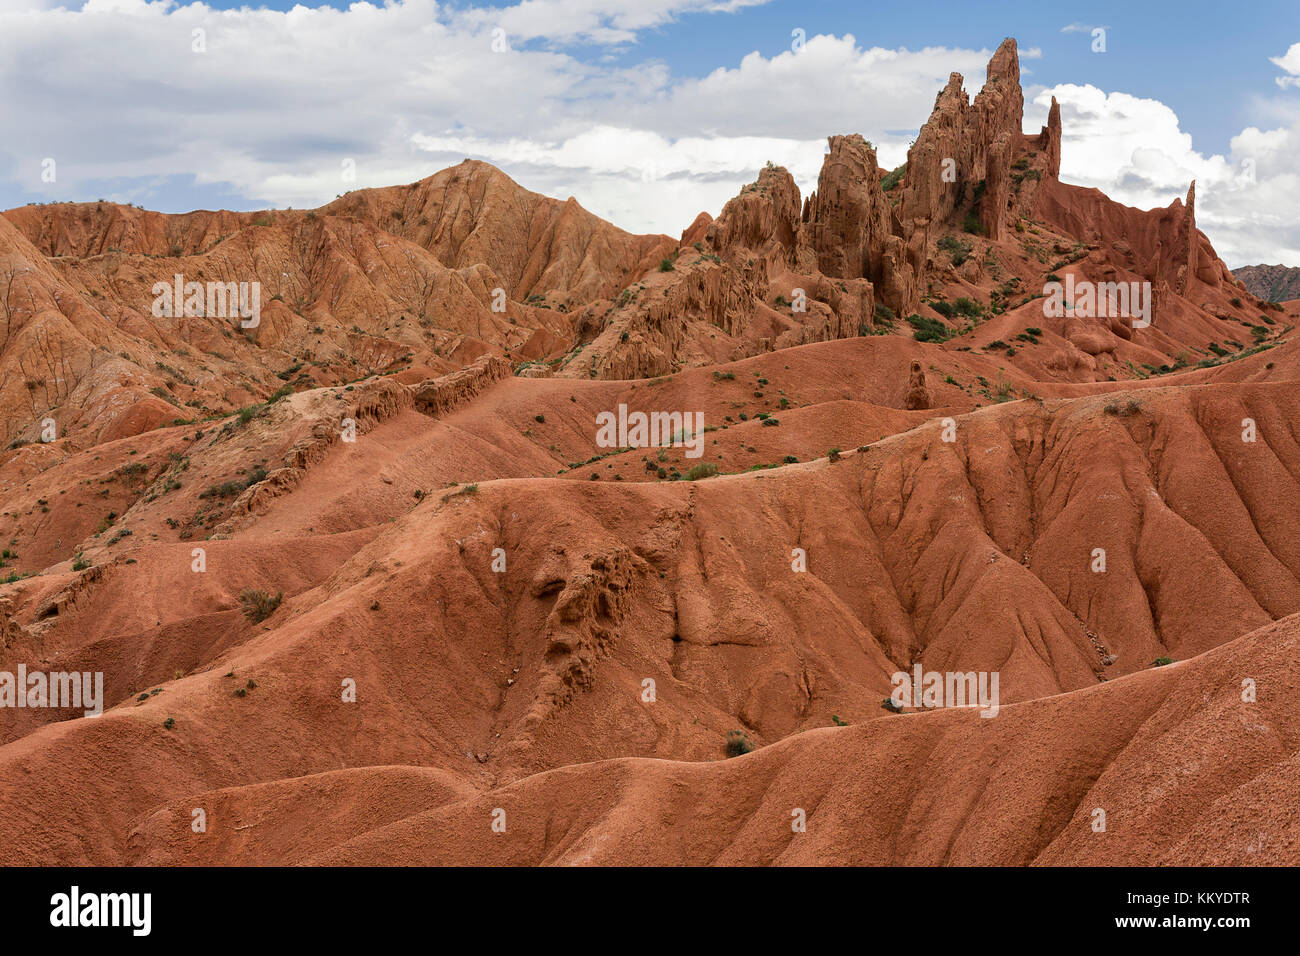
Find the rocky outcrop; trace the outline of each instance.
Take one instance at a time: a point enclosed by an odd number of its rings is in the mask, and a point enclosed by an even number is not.
[[[683,232],[679,246],[693,246],[696,242],[701,242],[705,239],[709,226],[714,222],[713,217],[706,211],[699,214]]]
[[[822,273],[836,279],[870,279],[877,299],[899,314],[915,311],[919,303],[918,280],[924,256],[920,243],[913,249],[892,225],[889,202],[880,185],[880,172],[873,146],[857,134],[829,137],[830,148],[819,175],[818,189],[809,196],[802,213],[805,243],[811,255],[812,263]]]
[[[639,575],[649,571],[648,562],[628,549],[618,548],[602,553],[584,554],[573,569],[555,574],[557,564],[572,560],[561,546],[551,550],[533,580],[529,593],[537,598],[555,595],[553,607],[546,620],[544,662],[536,698],[523,723],[524,729],[533,730],[555,710],[564,706],[579,692],[590,687],[597,662],[608,653],[630,604],[631,593]]]
[[[632,235],[587,211],[572,197],[562,202],[525,189],[500,170],[484,162],[468,160],[411,185],[351,192],[325,207],[322,212],[366,219],[429,250],[444,266],[455,269],[484,262],[501,279],[508,298],[521,301],[532,295],[544,295],[572,305],[616,294],[619,289],[672,253],[678,244],[665,235]]]
[[[925,373],[919,360],[912,360],[904,400],[904,408],[911,410],[927,409],[931,407],[932,399],[926,383]]]
[[[1212,284],[1217,281],[1218,275],[1212,270],[1207,270],[1204,275],[1198,274],[1198,255],[1197,232],[1195,224],[1195,180],[1189,187],[1181,217],[1177,217],[1172,261],[1170,267],[1176,280],[1174,287],[1181,294],[1186,292],[1189,280],[1195,277]],[[1170,277],[1167,272],[1159,277],[1167,281]]]
[[[809,196],[802,213],[809,243],[815,255],[818,270],[831,278],[862,278],[871,276],[873,263],[878,262],[887,230],[886,200],[879,186],[880,175],[874,150],[859,134],[846,136],[833,136],[818,179],[818,189]]]
[[[1049,111],[1048,124],[1041,129],[1037,144],[1039,149],[1046,155],[1046,175],[1053,179],[1058,179],[1061,159],[1061,136],[1062,132],[1060,106],[1055,97],[1052,97]]]
[[[1278,264],[1245,266],[1231,271],[1234,278],[1243,284],[1244,289],[1259,299],[1271,302],[1283,302],[1300,297],[1300,268],[1286,266]]]
[[[497,381],[512,376],[510,362],[496,356],[484,355],[466,368],[419,384],[411,388],[415,409],[424,414],[434,416],[441,415],[466,402]]]
[[[1014,38],[1005,39],[987,66],[985,85],[972,104],[968,102],[961,75],[953,72],[945,89],[939,94],[929,121],[922,128],[909,152],[901,215],[908,236],[918,227],[945,222],[961,209],[977,210],[980,227],[992,241],[1004,239],[1011,193],[1011,166],[1021,139],[1020,129],[1023,115],[1023,95],[1019,82],[1018,50]]]
[[[1193,281],[1216,287],[1233,280],[1195,223],[1195,183],[1191,184],[1186,199],[1175,199],[1167,208],[1145,211],[1116,203],[1098,190],[1081,188],[1056,181],[1044,181],[1036,192],[1033,216],[1084,242],[1107,247],[1115,252],[1125,267],[1159,287],[1163,285],[1176,295],[1186,296],[1191,292]]]
[[[776,253],[784,260],[793,254],[800,225],[800,195],[793,178],[785,168],[769,165],[760,171],[757,182],[745,186],[737,196],[727,202],[719,216],[705,231],[706,240],[714,252],[725,257],[739,249],[764,255]]]
[[[978,202],[980,222],[986,236],[995,241],[1004,240],[1010,192],[1011,167],[1015,145],[1020,141],[1023,112],[1023,94],[1021,89],[1017,45],[1014,39],[1006,38],[987,65],[985,85],[974,101],[972,109],[975,124],[970,144],[972,177],[985,181],[984,193]]]
[[[909,231],[932,222],[943,222],[951,217],[961,198],[964,181],[969,177],[969,169],[962,169],[963,160],[969,168],[968,150],[965,144],[968,103],[966,94],[962,88],[963,78],[959,73],[952,73],[946,86],[937,96],[931,116],[922,127],[908,152],[906,176],[902,188],[901,216]]]

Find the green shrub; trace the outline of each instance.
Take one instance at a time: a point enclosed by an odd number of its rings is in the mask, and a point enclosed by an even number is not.
[[[242,591],[239,598],[244,615],[253,623],[259,623],[271,615],[279,607],[284,593],[280,592],[273,597],[265,590],[248,588]]]
[[[907,164],[905,163],[887,173],[881,180],[881,187],[882,191],[887,192],[891,191],[899,185],[903,178],[906,172]]]
[[[199,499],[217,498],[221,499],[237,496],[242,489],[243,491],[243,485],[237,481],[229,481],[219,484],[214,484],[209,487],[199,495]]]
[[[954,333],[939,320],[924,317],[914,314],[907,318],[908,323],[913,329],[913,336],[916,341],[923,342],[942,343],[951,337]]]
[[[936,243],[937,249],[948,253],[953,266],[960,266],[968,259],[972,250],[972,243],[952,236],[943,236]]]
[[[443,503],[457,496],[471,496],[477,494],[478,490],[478,483],[473,483],[458,489],[443,496]],[[569,465],[572,468],[580,467],[581,463],[576,463]]]
[[[727,733],[725,747],[728,757],[736,757],[750,753],[755,749],[752,743],[741,730],[732,730]]]

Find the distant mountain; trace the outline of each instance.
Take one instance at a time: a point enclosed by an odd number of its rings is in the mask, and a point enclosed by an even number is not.
[[[1233,275],[1242,281],[1250,292],[1258,297],[1270,301],[1279,302],[1300,298],[1300,268],[1280,265],[1255,265],[1243,267],[1233,270]]]

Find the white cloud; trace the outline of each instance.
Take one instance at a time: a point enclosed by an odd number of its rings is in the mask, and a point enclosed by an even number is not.
[[[1197,182],[1197,225],[1210,237],[1219,255],[1233,267],[1265,261],[1300,263],[1300,181],[1289,159],[1300,146],[1300,125],[1268,131],[1249,128],[1231,140],[1229,155],[1205,155],[1194,148],[1191,135],[1181,130],[1177,115],[1164,103],[1116,92],[1106,93],[1094,86],[1065,84],[1038,92],[1027,111],[1044,121],[1053,95],[1061,105],[1063,132],[1061,178],[1067,182],[1100,189],[1117,201],[1144,209],[1167,205],[1175,198],[1184,197],[1192,180]]]
[[[828,134],[859,132],[876,143],[881,166],[896,167],[952,70],[968,76],[967,91],[977,93],[991,50],[862,48],[853,36],[816,35],[771,56],[754,52],[701,76],[676,76],[667,63],[623,55],[640,33],[688,16],[720,18],[759,0],[530,0],[499,8],[472,8],[426,0],[359,1],[347,7],[215,10],[201,3],[143,0],[79,0],[0,0],[0,129],[23,131],[0,139],[0,196],[87,199],[102,195],[180,211],[161,197],[203,191],[246,198],[243,205],[315,206],[348,189],[415,181],[467,156],[493,161],[527,187],[562,199],[570,196],[624,228],[678,234],[701,209],[715,213],[768,159],[789,167],[804,193],[814,187]],[[1065,175],[1140,205],[1165,204],[1198,178],[1201,223],[1216,241],[1245,259],[1296,257],[1297,197],[1282,158],[1300,144],[1299,117],[1277,106],[1277,130],[1243,130],[1228,157],[1203,157],[1164,104],[1084,87],[1057,87],[1065,111]],[[1234,178],[1244,159],[1255,158],[1257,181],[1248,188]],[[491,32],[499,25],[511,38],[511,53],[493,53]],[[41,182],[42,159],[57,160],[58,182]],[[1300,58],[1299,44],[1274,61],[1288,72]],[[356,161],[355,182],[342,177],[344,159]],[[195,30],[202,30],[207,53],[193,53]]]
[[[757,52],[699,78],[675,78],[663,62],[586,61],[528,39],[619,37],[692,13],[724,15],[751,0],[532,0],[502,9],[466,9],[420,0],[319,8],[214,10],[200,3],[178,6],[164,0],[90,0],[84,11],[20,15],[0,11],[0,86],[23,94],[0,99],[0,127],[27,133],[0,143],[0,187],[55,198],[89,198],[88,189],[149,205],[151,187],[169,177],[192,176],[199,186],[225,185],[254,204],[314,206],[347,189],[416,180],[469,154],[499,163],[526,186],[578,201],[627,228],[677,233],[703,208],[715,213],[768,159],[788,165],[805,191],[814,185],[827,134],[860,131],[877,142],[883,165],[901,164],[913,130],[929,113],[935,92],[955,69],[981,79],[989,51],[860,49],[853,37],[813,36],[802,49],[765,57]],[[513,51],[493,53],[492,29],[505,23]],[[41,161],[48,156],[58,162],[58,183],[41,183]],[[662,172],[647,183],[638,172],[648,156]],[[344,158],[356,161],[356,182],[342,180]],[[202,30],[206,53],[194,53],[195,30]]]
[[[769,0],[639,0],[524,0],[518,4],[504,8],[469,9],[459,14],[461,22],[477,27],[501,28],[511,40],[530,40],[540,38],[555,41],[576,41],[606,44],[635,42],[638,31],[664,26],[690,13],[734,12],[745,7],[766,4]]]
[[[768,160],[787,167],[804,190],[813,186],[820,170],[825,140],[806,141],[771,137],[685,137],[674,141],[654,132],[600,125],[555,143],[526,139],[493,140],[467,136],[413,136],[414,145],[435,155],[476,157],[507,168],[528,168],[537,181],[549,181],[551,194],[572,193],[586,206],[603,209],[625,228],[635,231],[662,231],[676,236],[703,209],[716,213],[721,204],[754,179],[757,171]]]
[[[1291,45],[1285,54],[1280,57],[1271,57],[1270,61],[1285,71],[1289,75],[1275,78],[1277,85],[1282,88],[1295,87],[1300,87],[1300,42]]]

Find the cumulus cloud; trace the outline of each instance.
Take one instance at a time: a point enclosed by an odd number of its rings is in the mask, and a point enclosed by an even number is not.
[[[805,191],[814,185],[827,134],[860,131],[877,142],[883,165],[897,165],[949,72],[960,69],[979,81],[990,50],[860,48],[853,36],[813,36],[774,56],[754,53],[701,77],[676,78],[663,62],[588,61],[571,54],[557,42],[622,43],[641,31],[687,15],[726,16],[752,0],[532,0],[506,7],[473,9],[418,0],[319,8],[215,10],[199,2],[180,6],[166,0],[88,0],[83,10],[0,15],[0,84],[24,94],[0,99],[0,124],[29,133],[0,143],[0,197],[21,200],[101,197],[167,208],[163,184],[182,176],[253,205],[316,205],[348,189],[412,181],[468,156],[496,162],[529,187],[578,201],[627,229],[678,232],[703,208],[715,212],[769,159],[789,166]],[[47,157],[58,163],[55,183],[41,180]]]
[[[1192,180],[1196,181],[1197,225],[1209,235],[1221,257],[1232,267],[1264,261],[1300,263],[1300,182],[1288,157],[1300,146],[1300,125],[1267,131],[1249,127],[1231,140],[1229,155],[1206,155],[1195,149],[1191,135],[1182,130],[1176,113],[1163,103],[1118,92],[1107,93],[1091,85],[1064,84],[1036,93],[1026,115],[1045,120],[1052,96],[1060,102],[1063,128],[1061,178],[1067,182],[1100,189],[1119,202],[1145,209],[1163,206],[1185,195]]]
[[[714,213],[769,160],[789,168],[802,192],[814,189],[829,133],[861,132],[873,141],[885,168],[902,164],[916,128],[929,115],[935,93],[953,71],[968,73],[981,82],[991,52],[929,48],[916,51],[860,48],[853,36],[816,35],[775,56],[748,53],[736,67],[721,67],[701,78],[674,81],[666,72],[656,74],[643,88],[612,102],[593,103],[584,126],[549,138],[485,131],[417,134],[411,142],[446,161],[462,155],[485,159],[513,172],[528,164],[533,183],[543,181],[629,229],[678,233],[701,209]],[[845,103],[862,104],[857,111],[846,111]]]
[[[794,36],[786,49],[766,55],[755,51],[700,76],[677,76],[664,62],[627,54],[642,33],[688,17],[723,18],[763,0],[532,0],[492,7],[400,0],[278,11],[248,7],[228,11],[171,0],[59,0],[0,0],[0,128],[23,132],[0,140],[0,206],[32,200],[109,198],[177,212],[203,203],[241,208],[318,205],[347,190],[414,181],[469,156],[495,162],[527,188],[580,203],[626,229],[677,234],[703,209],[714,213],[769,160],[789,167],[804,193],[814,187],[828,134],[858,132],[875,142],[882,167],[897,166],[951,71],[962,72],[977,93],[991,50],[865,48],[851,35]],[[1278,129],[1242,131],[1228,157],[1200,155],[1164,104],[1089,87],[1063,86],[1039,96],[1032,130],[1046,117],[1045,97],[1055,91],[1065,107],[1065,175],[1141,206],[1165,204],[1197,178],[1202,226],[1245,260],[1293,255],[1298,198],[1282,157],[1297,147],[1299,118],[1279,107]],[[1299,43],[1273,62],[1297,77]],[[57,161],[57,179],[45,182],[45,159]],[[1248,158],[1255,181],[1243,182]]]
[[[1276,77],[1275,81],[1279,87],[1286,88],[1300,86],[1300,42],[1291,45],[1284,55],[1280,57],[1271,57],[1270,61],[1282,69],[1289,75]]]
[[[515,5],[503,8],[468,9],[457,14],[459,22],[477,27],[500,28],[507,38],[524,41],[541,38],[553,41],[571,41],[604,44],[633,43],[640,31],[664,26],[688,14],[735,12],[745,7],[763,5],[770,0],[525,0]]]
[[[598,126],[556,143],[522,138],[488,139],[471,136],[437,136],[418,134],[412,138],[416,146],[433,154],[474,156],[504,168],[529,171],[528,184],[547,183],[553,195],[580,183],[583,187],[581,201],[614,213],[615,222],[638,231],[680,232],[702,209],[716,212],[721,203],[755,178],[757,167],[767,160],[787,167],[803,188],[811,188],[820,170],[824,141],[769,137],[684,137],[673,141],[655,132],[611,126]],[[653,210],[645,204],[647,198],[653,198]]]

